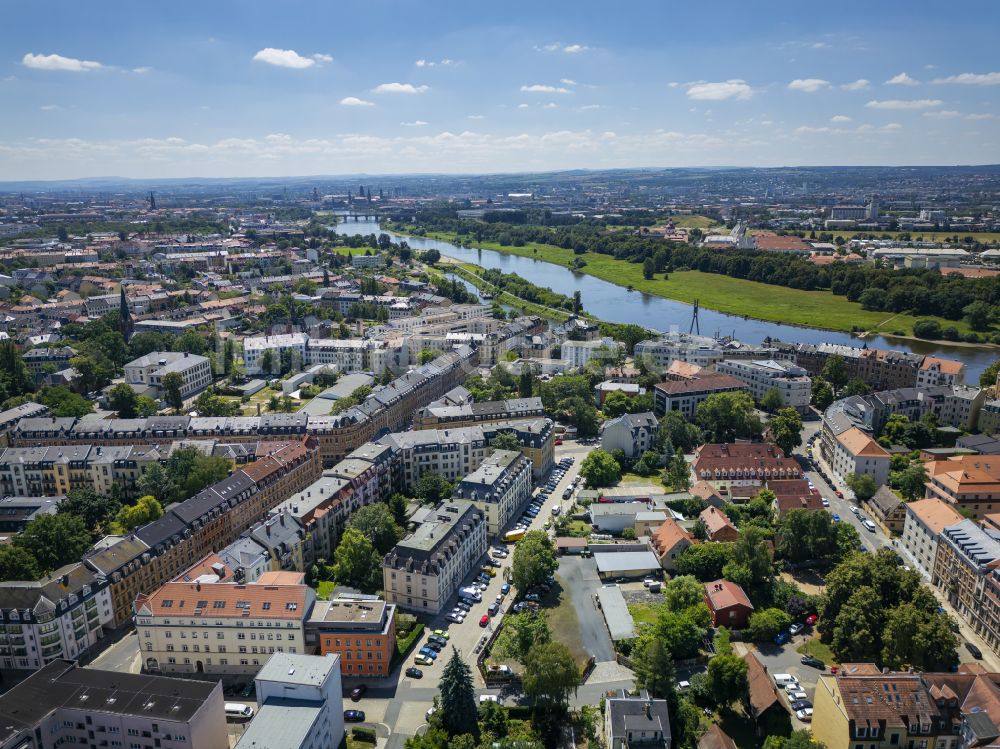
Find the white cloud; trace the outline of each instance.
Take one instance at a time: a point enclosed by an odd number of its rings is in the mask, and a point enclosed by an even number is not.
[[[965,120],[976,121],[987,120],[1000,119],[1000,116],[994,114],[988,113],[971,113],[965,116]]]
[[[829,86],[829,82],[823,79],[811,78],[806,79],[796,79],[790,82],[787,87],[789,89],[809,93],[814,93]]]
[[[830,48],[831,45],[825,42],[819,41],[820,42],[815,42],[810,45],[810,49],[823,49]]]
[[[340,104],[343,106],[358,107],[368,107],[375,106],[373,102],[365,100],[353,96],[349,96],[340,100]]]
[[[254,55],[253,60],[275,66],[296,69],[305,69],[316,65],[316,60],[302,56],[293,50],[287,50],[269,47],[260,50]]]
[[[936,119],[953,119],[961,116],[960,112],[952,110],[941,110],[939,111],[930,111],[922,113],[924,117]]]
[[[545,109],[553,109],[558,108],[558,104],[554,102],[548,102],[550,103],[546,103],[543,107]]]
[[[732,99],[747,100],[753,95],[753,89],[743,79],[731,79],[723,82],[696,82],[688,85],[687,92],[687,97],[694,100],[717,101]]]
[[[992,72],[983,74],[967,73],[936,79],[932,82],[936,84],[949,84],[978,85],[985,86],[1000,85],[1000,72]]]
[[[563,84],[567,86],[575,86],[578,84],[575,80],[567,78],[561,78],[560,81]]]
[[[596,104],[583,105],[585,106],[580,107],[580,111],[588,111],[600,109],[602,105]]]
[[[49,105],[44,105],[39,108],[43,111],[55,111],[61,109],[60,105],[54,104],[47,104]]]
[[[456,64],[454,60],[446,58],[439,61],[424,59],[415,60],[415,66],[421,68],[426,68],[439,66],[451,66]]]
[[[587,46],[578,44],[571,44],[564,47],[562,51],[569,54],[575,54],[587,51],[590,49]]]
[[[920,81],[913,78],[905,72],[902,72],[885,81],[885,85],[895,85],[914,86],[919,85]]]
[[[430,89],[425,85],[414,86],[413,84],[407,83],[392,82],[381,84],[372,89],[373,93],[380,94],[407,94],[411,95],[424,93]]]
[[[66,57],[58,54],[51,54],[47,55],[41,54],[26,53],[22,59],[22,64],[26,67],[40,70],[78,72],[85,72],[102,69],[106,67],[99,62]]]
[[[533,84],[529,85],[523,85],[520,87],[520,91],[530,93],[547,93],[570,94],[573,92],[568,89],[563,87],[558,87],[542,84]]]
[[[680,86],[681,85],[679,82],[673,81],[667,84],[669,89],[670,88],[676,88]]]
[[[320,63],[332,63],[334,58],[331,55],[322,53],[316,53],[311,56],[314,60]]]
[[[865,106],[872,109],[893,110],[905,110],[928,109],[941,106],[943,102],[938,99],[920,99],[918,100],[871,100],[867,102]]]
[[[591,48],[585,45],[576,43],[570,44],[564,44],[559,42],[555,42],[541,47],[534,48],[539,51],[552,52],[560,52],[568,54],[578,54],[589,51]]]
[[[836,115],[831,118],[831,122],[838,123],[844,123],[852,121],[851,117],[844,115]]]
[[[145,66],[137,67],[132,69],[133,73],[142,75],[151,72],[152,68]]]
[[[899,123],[888,123],[879,129],[886,132],[891,132],[901,130],[903,126]]]
[[[518,105],[518,109],[525,109],[529,108],[529,105],[526,103],[522,103]]]
[[[472,114],[467,116],[467,119],[472,120],[484,120],[486,116],[479,114]]]
[[[840,86],[841,89],[851,91],[867,90],[870,86],[870,81],[863,78]]]
[[[426,126],[430,123],[422,120],[416,120],[411,122],[401,122],[400,124],[405,127],[421,127]]]

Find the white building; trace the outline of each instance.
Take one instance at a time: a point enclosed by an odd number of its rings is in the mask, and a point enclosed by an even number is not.
[[[291,357],[293,372],[301,369],[306,360],[306,347],[309,337],[302,333],[271,335],[243,338],[243,346],[244,368],[249,375],[261,374],[264,370],[263,364],[265,352],[271,351],[271,361],[270,372],[280,372],[282,357]]]
[[[375,269],[385,267],[385,259],[382,255],[376,254],[367,255],[363,254],[352,255],[351,263],[353,268],[362,268]]]
[[[532,463],[518,451],[498,450],[491,455],[473,472],[465,477],[455,489],[454,497],[469,500],[485,513],[489,536],[495,536],[510,523],[530,498],[532,486]]]
[[[596,357],[607,354],[621,348],[623,344],[610,338],[603,338],[598,340],[575,341],[567,340],[561,344],[561,358],[566,361],[570,367],[579,368],[584,366],[590,361]]]
[[[437,506],[415,531],[405,538],[384,558],[383,567],[385,600],[405,609],[431,615],[439,614],[468,573],[474,569],[487,550],[487,523],[484,513],[471,502],[464,500],[450,500]]]
[[[168,373],[175,372],[180,374],[183,382],[181,390],[182,397],[186,399],[200,392],[209,386],[213,381],[210,359],[186,352],[152,352],[126,364],[124,368],[126,382],[134,386],[138,385],[153,390],[162,396],[162,380]]]
[[[236,744],[236,749],[325,749],[339,746],[344,737],[343,703],[339,655],[317,656],[276,653],[255,677],[256,697],[259,706],[257,713]]]
[[[745,384],[754,398],[759,403],[772,388],[778,391],[785,406],[790,406],[801,412],[809,410],[811,395],[811,380],[806,370],[794,364],[772,360],[727,360],[716,363],[716,371],[734,377]]]
[[[951,505],[939,499],[931,498],[906,503],[906,514],[902,535],[898,541],[916,568],[925,578],[930,579],[933,575],[935,561],[940,533],[947,527],[960,522],[964,519]]]
[[[373,371],[377,376],[384,372],[390,361],[391,352],[385,341],[360,339],[307,339],[305,354],[305,362],[307,366],[324,365],[332,365],[340,372]]]
[[[658,421],[652,412],[634,414],[624,414],[605,423],[601,435],[601,448],[608,452],[617,449],[622,449],[629,458],[639,458],[645,451],[652,450],[656,443],[659,429]]]
[[[833,451],[831,466],[837,477],[842,481],[852,474],[866,474],[872,476],[878,486],[887,483],[891,459],[890,454],[865,432],[855,426],[837,435],[833,443]]]

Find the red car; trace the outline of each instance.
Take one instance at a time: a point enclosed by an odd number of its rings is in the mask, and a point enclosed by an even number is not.
[[[558,446],[558,445],[562,445],[563,443],[562,439],[556,439],[554,444]]]
[[[805,623],[810,626],[814,625],[818,619],[819,618],[815,615],[810,615],[810,616],[806,618]]]
[[[484,614],[481,618],[479,622],[480,626],[485,628],[488,625],[489,621],[489,616]]]
[[[838,490],[834,492],[838,498],[843,498],[844,496],[842,491]]]

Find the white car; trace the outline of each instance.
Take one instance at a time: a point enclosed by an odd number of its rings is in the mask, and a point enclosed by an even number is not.
[[[859,507],[855,505],[850,506],[850,511],[857,516],[860,516],[860,512],[861,512]]]
[[[805,722],[811,722],[813,713],[813,708],[803,708],[803,709],[796,711],[795,715],[800,721]]]
[[[797,691],[801,691],[801,685],[797,682],[793,681],[785,684],[783,688],[784,688],[786,692],[790,694]]]
[[[794,623],[789,627],[789,631],[791,635],[796,635],[804,629],[804,625],[800,623]]]
[[[788,697],[791,702],[808,699],[808,695],[803,691],[799,690],[799,691],[789,693]]]
[[[823,507],[830,507],[830,500],[822,496],[821,501]]]
[[[445,617],[449,621],[458,624],[464,623],[464,617],[459,615],[455,612],[451,612]]]
[[[677,689],[682,691],[687,689],[691,686],[689,681],[685,680],[682,680],[677,683]]]

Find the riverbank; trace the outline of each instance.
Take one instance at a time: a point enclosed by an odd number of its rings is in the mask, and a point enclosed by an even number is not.
[[[963,333],[970,331],[966,322],[864,310],[861,305],[826,291],[807,291],[695,271],[672,272],[666,280],[661,273],[649,280],[644,278],[642,266],[597,253],[575,255],[573,251],[550,245],[532,243],[521,247],[504,246],[494,242],[482,241],[467,245],[506,254],[536,259],[568,268],[577,257],[586,262],[586,266],[576,271],[617,285],[664,298],[691,304],[696,301],[703,307],[735,316],[785,324],[850,333],[860,328],[870,332],[901,337],[911,337],[914,323],[919,319],[935,319],[944,327],[953,326]],[[428,238],[460,244],[469,240],[452,232],[427,232]],[[923,339],[912,339],[927,343],[936,343]],[[952,345],[948,340],[940,344]]]
[[[481,291],[488,290],[493,296],[493,300],[500,304],[504,304],[519,309],[524,315],[534,315],[559,322],[564,322],[572,315],[567,311],[531,302],[506,291],[501,291],[480,276],[485,268],[442,255],[442,263],[447,266],[446,272],[453,273],[474,286]]]

